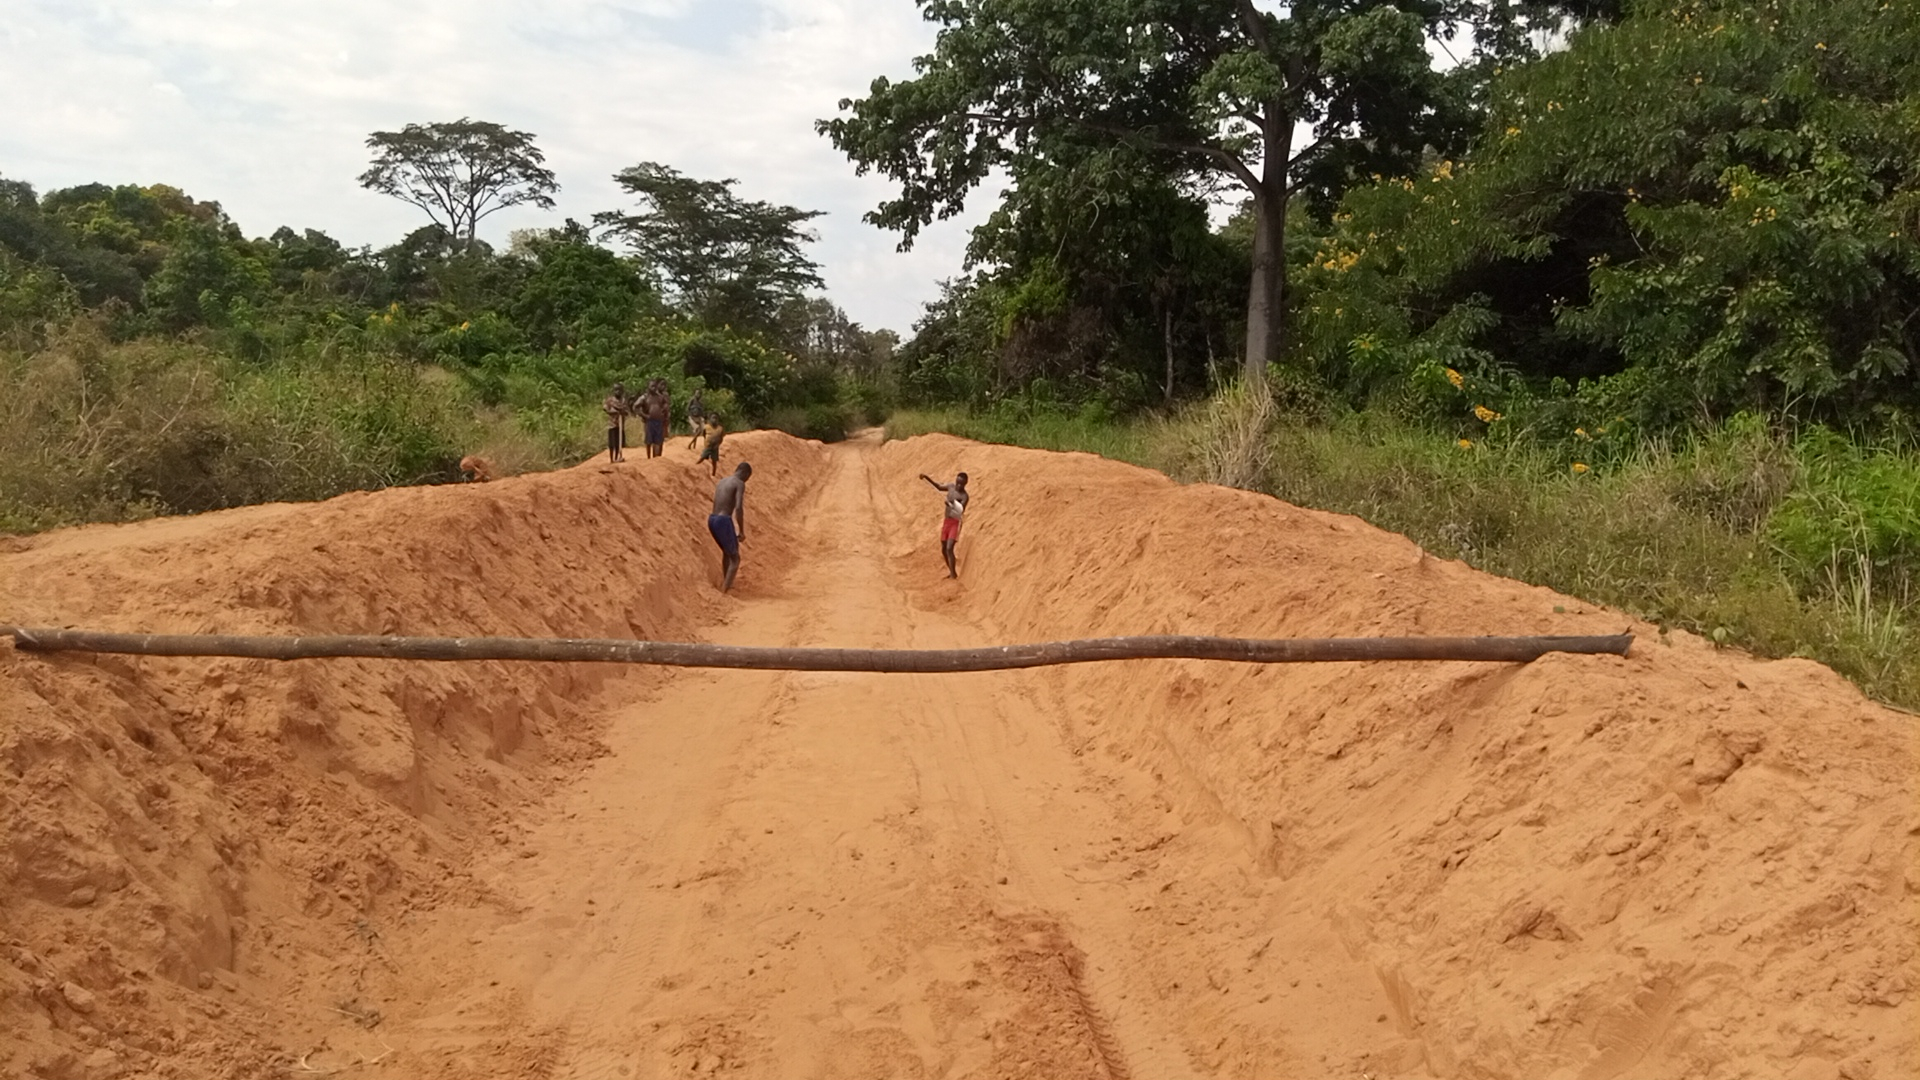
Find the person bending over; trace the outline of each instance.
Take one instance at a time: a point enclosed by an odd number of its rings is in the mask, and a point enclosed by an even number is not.
[[[740,563],[740,544],[744,539],[744,495],[745,485],[752,472],[751,464],[742,461],[730,476],[717,482],[708,523],[709,531],[722,552],[723,591],[730,591]]]
[[[942,484],[922,473],[919,477],[946,494],[945,509],[940,535],[942,556],[949,571],[948,578],[957,578],[956,548],[962,521],[970,496],[967,491],[968,475],[960,471],[952,484]]]

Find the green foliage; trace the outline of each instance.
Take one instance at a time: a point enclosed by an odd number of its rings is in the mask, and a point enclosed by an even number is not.
[[[939,298],[927,304],[911,338],[897,354],[896,363],[902,399],[920,406],[954,402],[963,406],[985,405],[997,381],[997,285],[965,277],[943,281]]]
[[[24,348],[37,341],[49,326],[60,321],[77,307],[78,299],[70,283],[53,268],[24,262],[5,248],[0,248],[0,347],[10,344],[16,348]]]
[[[991,382],[1001,393],[1037,378],[1081,387],[1085,396],[1128,408],[1206,387],[1207,360],[1240,333],[1249,248],[1211,229],[1205,205],[1196,194],[1179,190],[1145,155],[1123,150],[1081,149],[1071,161],[1055,159],[1018,173],[1000,208],[974,233],[969,257],[982,268],[976,279],[980,303],[992,312],[991,336],[969,351],[992,354]]]
[[[198,325],[219,328],[245,321],[250,310],[260,305],[272,280],[266,264],[237,243],[238,230],[225,223],[205,223],[187,219],[174,223],[166,253],[157,270],[146,282],[144,300],[148,313],[164,330],[177,331]]]
[[[0,472],[0,530],[208,509],[267,499],[324,497],[348,489],[451,479],[458,457],[476,450],[511,468],[543,467],[591,453],[600,439],[598,403],[614,381],[666,380],[678,406],[703,387],[708,407],[736,429],[778,417],[798,433],[828,439],[884,417],[891,403],[893,334],[863,330],[829,301],[797,291],[817,279],[797,248],[808,212],[737,202],[747,217],[713,222],[705,242],[735,259],[721,292],[747,281],[756,322],[725,323],[659,296],[668,268],[605,248],[579,223],[517,234],[504,254],[470,237],[472,222],[513,193],[487,195],[483,168],[452,226],[432,224],[381,250],[350,250],[319,231],[285,228],[251,241],[214,205],[164,186],[86,185],[38,196],[28,184],[0,181],[0,388],[13,458]]]
[[[595,215],[595,223],[621,237],[644,264],[658,269],[676,303],[693,316],[710,324],[767,330],[777,325],[780,306],[821,285],[817,265],[805,254],[803,245],[815,239],[804,224],[824,213],[739,198],[732,190],[737,180],[704,181],[691,178],[664,164],[644,162],[619,172],[613,179],[640,202],[639,213],[605,212]]]
[[[844,440],[855,425],[856,418],[850,406],[834,403],[817,403],[807,406],[784,406],[771,410],[765,417],[764,426],[803,438],[832,442]]]
[[[876,169],[898,185],[899,194],[866,216],[870,222],[900,231],[906,246],[927,223],[958,213],[971,190],[997,169],[1006,169],[1026,192],[1065,192],[1110,154],[1171,190],[1208,191],[1216,184],[1240,187],[1252,203],[1253,239],[1245,313],[1248,371],[1257,374],[1278,357],[1286,298],[1283,260],[1289,200],[1301,193],[1324,205],[1359,175],[1405,172],[1428,147],[1455,148],[1468,135],[1467,95],[1434,70],[1426,42],[1471,27],[1492,46],[1518,47],[1526,38],[1512,30],[1552,14],[1549,4],[1295,3],[1273,8],[1214,0],[1107,0],[1051,4],[1014,0],[921,0],[923,15],[942,26],[933,53],[915,59],[916,77],[899,83],[876,78],[865,98],[840,102],[843,115],[816,125],[863,171]],[[1015,297],[1027,297],[1034,267],[1023,269],[1012,283]],[[1316,137],[1296,147],[1295,128],[1312,124]]]
[[[1028,401],[987,411],[971,412],[953,408],[897,411],[886,420],[885,431],[887,439],[902,439],[929,433],[947,433],[979,441],[1058,451],[1080,451],[1143,464],[1156,460],[1153,436],[1139,424],[1116,423],[1111,413],[1095,405],[1073,410],[1032,406]]]
[[[0,447],[0,530],[30,530],[71,523],[215,509],[269,500],[322,498],[347,490],[456,479],[457,458],[487,442],[488,432],[455,380],[426,377],[411,365],[373,358],[327,363],[285,363],[262,367],[194,345],[148,340],[116,345],[91,324],[76,322],[41,350],[0,350]],[[584,452],[578,443],[547,446],[537,463],[546,464]]]
[[[534,351],[544,351],[576,345],[587,339],[617,331],[639,317],[665,314],[641,266],[591,242],[585,229],[570,221],[566,230],[531,238],[527,244],[531,265],[513,292],[506,313]]]
[[[1863,594],[1912,606],[1920,603],[1920,455],[1890,446],[1862,446],[1821,427],[1804,432],[1793,447],[1798,480],[1765,522],[1765,534],[1802,589],[1825,589],[1842,596]]]
[[[1509,72],[1490,87],[1486,131],[1474,152],[1415,181],[1384,181],[1349,193],[1317,250],[1302,265],[1304,351],[1314,366],[1359,399],[1409,391],[1436,363],[1499,382],[1515,395],[1581,397],[1599,411],[1625,415],[1645,430],[1711,422],[1742,411],[1885,428],[1920,406],[1911,374],[1920,355],[1920,169],[1912,152],[1920,115],[1920,70],[1907,60],[1920,45],[1920,10],[1873,0],[1782,0],[1762,6],[1692,0],[1676,5],[1644,5],[1619,24],[1578,32],[1567,49]]]
[[[1911,506],[1920,495],[1920,467],[1910,451],[1847,449],[1842,468],[1822,463],[1821,440],[1788,442],[1750,420],[1680,443],[1641,441],[1606,471],[1573,472],[1557,447],[1525,439],[1461,450],[1425,429],[1391,421],[1376,413],[1346,418],[1332,425],[1281,424],[1267,489],[1290,501],[1359,515],[1480,568],[1628,610],[1650,620],[1771,656],[1806,655],[1830,664],[1885,700],[1920,706],[1920,656],[1908,644],[1920,610],[1912,585],[1920,566],[1897,511],[1844,515],[1857,526],[1863,515],[1891,528],[1881,533],[1846,526],[1805,531],[1806,507]]]

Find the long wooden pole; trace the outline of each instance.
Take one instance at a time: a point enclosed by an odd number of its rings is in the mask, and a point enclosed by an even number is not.
[[[689,667],[897,673],[939,673],[996,670],[1103,661],[1147,659],[1195,659],[1258,663],[1385,661],[1475,661],[1528,662],[1550,652],[1626,655],[1633,635],[1593,636],[1250,639],[1172,635],[1100,638],[973,648],[920,650],[758,647],[609,639],[446,638],[374,636],[256,636],[134,634],[0,625],[0,635],[12,635],[16,649],[33,652],[63,651],[168,656],[216,656],[288,660],[341,657],[437,661],[494,660],[627,663]]]

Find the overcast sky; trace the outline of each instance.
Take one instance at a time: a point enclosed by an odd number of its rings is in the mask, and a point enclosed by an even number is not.
[[[41,191],[85,182],[173,184],[197,198],[217,200],[249,235],[266,235],[281,225],[321,229],[347,244],[384,246],[426,221],[418,209],[359,188],[367,132],[467,116],[533,132],[562,186],[555,212],[513,207],[483,220],[482,236],[501,245],[510,231],[627,205],[610,177],[618,168],[653,159],[700,178],[737,177],[742,196],[826,211],[814,249],[833,299],[867,327],[906,331],[940,279],[959,272],[966,228],[990,207],[977,195],[966,218],[937,224],[906,255],[895,252],[896,238],[859,220],[890,188],[876,177],[855,178],[850,163],[811,127],[880,74],[903,77],[934,39],[911,0],[314,0],[3,0],[0,12],[0,176],[28,181]]]

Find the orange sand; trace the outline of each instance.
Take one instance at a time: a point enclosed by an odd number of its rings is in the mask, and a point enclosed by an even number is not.
[[[633,636],[759,644],[932,647],[1116,633],[1249,635],[1641,633],[1630,658],[1551,657],[1530,665],[1391,664],[1256,668],[1178,661],[952,676],[712,672],[492,663],[272,662],[0,654],[0,1075],[59,1078],[347,1075],[354,1077],[1055,1077],[1890,1078],[1920,1075],[1920,793],[1913,717],[1873,705],[1818,664],[1756,660],[1443,560],[1362,523],[1077,455],[1040,454],[937,437],[832,448],[756,433],[726,444],[754,463],[741,587],[724,598],[704,520],[710,483],[681,445],[663,460],[52,534],[0,548],[0,621],[162,631]],[[944,581],[935,540],[941,501],[915,474],[973,474],[960,583]]]

